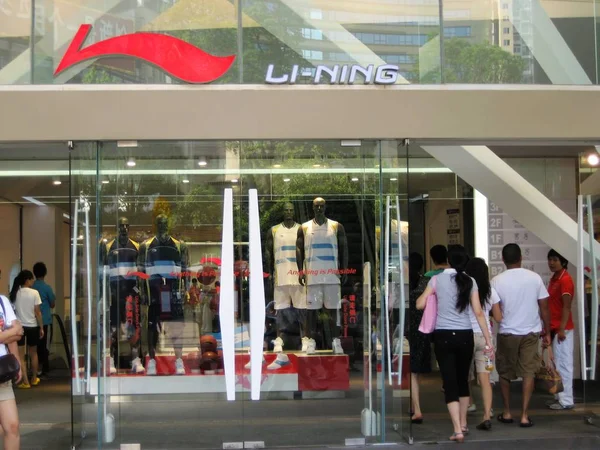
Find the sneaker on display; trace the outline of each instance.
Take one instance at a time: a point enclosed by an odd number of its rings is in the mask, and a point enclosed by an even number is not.
[[[302,338],[302,343],[301,352],[305,353],[307,352],[308,344],[309,340],[310,342],[310,338],[309,338],[305,336],[305,337]]]
[[[145,368],[143,366],[139,357],[132,359],[132,372],[136,374],[143,373],[145,372]]]
[[[157,375],[156,364],[156,363],[155,359],[150,359],[148,365],[146,372],[147,375],[149,376],[153,376]]]
[[[307,345],[306,354],[308,355],[315,354],[316,352],[316,341],[312,338],[308,340]]]
[[[279,353],[274,361],[270,364],[267,367],[268,370],[277,370],[290,364],[289,358],[286,354],[282,353]]]
[[[246,369],[250,369],[251,367],[251,361],[252,360],[248,361],[249,362],[245,364],[244,368]],[[266,360],[263,354],[262,363],[263,365],[266,364]]]
[[[273,350],[275,353],[279,353],[283,352],[283,345],[284,343],[282,338],[281,337],[277,337],[276,339],[271,342],[274,344],[274,348]]]
[[[176,361],[175,365],[176,371],[176,375],[185,375],[185,369],[184,364],[182,358],[178,358]]]
[[[109,371],[110,375],[114,375],[118,372],[117,371],[115,364],[114,359],[112,356],[110,359],[110,366]]]
[[[343,348],[342,348],[340,339],[338,338],[334,338],[332,344],[333,353],[336,354],[344,354]]]

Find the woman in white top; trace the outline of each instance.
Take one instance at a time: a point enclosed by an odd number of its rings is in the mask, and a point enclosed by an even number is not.
[[[492,388],[490,380],[490,372],[486,366],[486,357],[485,353],[486,341],[479,323],[476,317],[471,312],[471,322],[474,334],[474,361],[479,383],[481,387],[484,407],[483,422],[477,426],[477,429],[487,431],[491,430],[491,426]],[[497,293],[491,286],[489,276],[489,268],[483,259],[479,258],[475,258],[470,260],[466,267],[465,272],[474,279],[478,286],[480,303],[485,315],[488,333],[492,335],[489,317],[491,311],[495,320],[499,323],[502,319],[502,315],[500,305],[500,299]]]
[[[28,389],[39,384],[40,380],[37,376],[39,363],[38,362],[37,348],[40,338],[44,336],[43,325],[43,321],[41,311],[41,299],[37,290],[31,288],[35,280],[32,272],[28,270],[23,270],[17,276],[14,281],[10,294],[10,300],[14,304],[16,316],[20,321],[24,330],[24,335],[18,344],[21,356],[21,361],[25,361],[25,345],[28,345],[33,379],[30,384],[27,373],[27,370],[23,370],[23,382],[16,387],[23,389]]]
[[[0,426],[3,433],[3,439],[4,449],[9,450],[18,450],[20,446],[19,419],[17,408],[11,380],[7,382],[0,384]],[[20,323],[16,318],[13,310],[8,298],[0,295],[0,357],[10,353],[18,357],[19,353],[17,343],[21,338],[23,334],[23,329]],[[21,370],[16,381],[19,382],[22,376]]]
[[[454,430],[450,440],[460,442],[464,442],[464,435],[469,432],[467,425],[467,411],[470,399],[469,378],[469,371],[473,355],[474,344],[470,313],[471,308],[484,332],[486,343],[489,347],[488,354],[493,358],[493,346],[479,298],[477,284],[464,271],[469,258],[463,246],[454,246],[448,250],[448,261],[451,268],[432,278],[424,292],[417,301],[417,309],[424,309],[429,296],[433,294],[437,297],[437,315],[435,329],[433,336],[436,356],[442,377],[445,399]]]

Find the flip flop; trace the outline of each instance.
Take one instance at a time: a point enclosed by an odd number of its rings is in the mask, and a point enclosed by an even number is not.
[[[503,417],[503,414],[499,414],[497,417],[497,420],[502,423],[506,424],[510,424],[514,423],[514,419],[513,418],[507,419]]]
[[[521,428],[529,428],[534,426],[533,421],[532,423],[531,419],[528,419],[528,422],[525,423],[521,422],[520,425]]]

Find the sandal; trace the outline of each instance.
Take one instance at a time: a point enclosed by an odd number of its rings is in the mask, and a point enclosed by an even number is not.
[[[418,418],[411,418],[411,423],[416,424],[422,424],[423,422],[424,421],[422,416]]]
[[[456,433],[455,431],[449,439],[452,441],[460,443],[463,443],[464,441],[464,435],[461,431],[461,433]]]
[[[476,427],[478,430],[487,431],[491,430],[492,426],[492,424],[490,420],[484,420],[483,422],[476,426]]]
[[[512,418],[508,419],[504,418],[503,414],[499,414],[497,417],[497,420],[502,423],[506,424],[510,424],[514,423],[514,419]]]
[[[520,425],[521,428],[529,428],[534,426],[534,425],[530,418],[528,418],[528,421],[524,423],[525,422],[521,422]]]

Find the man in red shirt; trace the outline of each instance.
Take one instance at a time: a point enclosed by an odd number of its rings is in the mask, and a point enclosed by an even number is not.
[[[573,409],[574,405],[573,393],[574,339],[574,326],[572,318],[571,307],[574,295],[574,283],[567,270],[568,261],[553,249],[548,252],[548,267],[553,274],[548,287],[549,296],[550,324],[554,357],[557,369],[562,378],[564,386],[564,391],[557,395],[553,401],[548,402],[548,408],[555,410]]]

